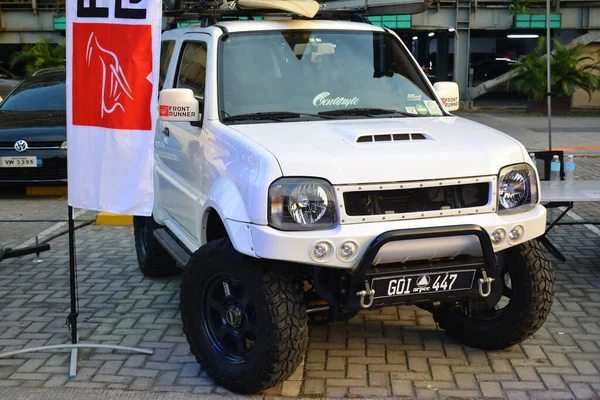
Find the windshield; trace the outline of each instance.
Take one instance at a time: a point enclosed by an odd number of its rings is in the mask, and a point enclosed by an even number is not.
[[[23,83],[17,87],[11,95],[4,100],[0,107],[0,111],[61,111],[66,110],[66,87],[64,82],[56,81],[50,81]]]
[[[394,36],[383,32],[283,30],[273,31],[235,33],[224,36],[219,49],[219,89],[220,117],[225,120],[238,116],[256,113],[273,113],[288,112],[306,115],[326,115],[338,117],[357,115],[380,116],[395,112],[411,116],[443,115],[439,105],[405,51]]]

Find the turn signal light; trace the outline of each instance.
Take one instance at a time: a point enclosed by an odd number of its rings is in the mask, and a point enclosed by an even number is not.
[[[315,244],[311,250],[311,256],[315,261],[322,262],[329,260],[331,258],[333,251],[333,246],[331,243],[324,241],[320,241]]]
[[[524,227],[521,225],[515,225],[510,231],[508,235],[508,239],[510,243],[519,241],[523,237],[524,233]]]
[[[338,257],[343,261],[347,262],[351,261],[357,257],[358,253],[358,246],[355,242],[351,241],[347,241],[342,243],[338,251]]]
[[[491,241],[494,246],[498,246],[499,245],[505,240],[506,236],[506,231],[502,228],[496,228],[498,229],[494,230],[490,236]]]

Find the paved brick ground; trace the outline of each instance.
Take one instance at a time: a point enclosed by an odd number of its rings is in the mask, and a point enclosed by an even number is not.
[[[400,307],[362,313],[348,322],[310,328],[311,341],[304,363],[288,381],[268,391],[265,395],[321,397],[496,398],[600,399],[600,237],[585,227],[558,227],[550,237],[568,258],[565,264],[554,260],[557,280],[556,299],[550,318],[537,334],[522,344],[503,351],[485,352],[465,347],[452,340],[436,327],[429,313],[414,307]],[[88,349],[80,351],[78,376],[74,380],[67,377],[69,354],[61,351],[31,353],[0,360],[0,386],[124,389],[129,391],[211,393],[228,394],[203,374],[189,351],[183,335],[178,311],[179,279],[145,279],[137,269],[131,227],[104,227],[92,225],[77,232],[81,341],[145,347],[155,350],[152,356],[117,351]],[[43,254],[44,263],[32,264],[32,256],[0,262],[0,352],[42,345],[67,343],[70,336],[64,321],[69,311],[66,236],[52,241],[52,251]],[[586,159],[578,163],[581,178],[599,177],[600,159]],[[574,211],[580,216],[600,218],[598,203],[580,203]],[[1,233],[19,243],[30,239],[31,231],[12,230],[7,234],[2,224]],[[19,204],[26,204],[37,213],[48,203],[14,199]],[[3,201],[0,211],[8,210]]]
[[[351,321],[310,329],[310,345],[304,364],[291,379],[266,394],[342,397],[380,396],[403,396],[423,398],[454,397],[563,398],[594,398],[600,395],[600,238],[583,227],[561,227],[551,238],[567,255],[567,263],[555,263],[557,275],[557,296],[551,317],[536,335],[521,345],[500,352],[485,352],[464,347],[450,339],[435,326],[430,314],[415,307],[400,307],[362,313]],[[82,342],[99,342],[152,348],[156,352],[151,356],[104,350],[81,350],[77,379],[68,380],[68,354],[63,352],[32,353],[0,360],[0,386],[108,388],[151,391],[222,392],[199,369],[184,340],[178,310],[179,280],[144,279],[137,269],[133,247],[131,228],[90,226],[77,232],[81,334]],[[68,307],[67,243],[65,237],[52,241],[53,249],[44,255],[44,263],[33,265],[30,257],[3,261],[0,268],[0,351],[68,342],[69,334],[65,323]]]
[[[37,234],[40,240],[67,228],[65,223],[57,225],[57,220],[64,220],[68,218],[66,196],[48,196],[25,199],[24,188],[18,188],[0,187],[0,248],[8,247],[15,248],[33,244]],[[95,212],[87,210],[76,210],[76,218],[89,219],[95,217]],[[38,220],[35,222],[17,222],[26,220]],[[40,222],[44,220],[49,222]]]

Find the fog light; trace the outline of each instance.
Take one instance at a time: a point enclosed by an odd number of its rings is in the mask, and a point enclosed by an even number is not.
[[[495,230],[494,230],[492,234],[490,236],[491,241],[494,246],[500,245],[505,239],[506,237],[506,232],[503,228],[499,228]]]
[[[312,258],[316,261],[322,262],[326,261],[330,258],[332,254],[332,250],[333,246],[329,242],[321,241],[313,246],[311,253]]]
[[[524,231],[524,227],[521,225],[515,225],[510,231],[508,235],[509,241],[510,242],[515,242],[519,240],[523,237]]]
[[[350,241],[343,242],[338,251],[338,255],[341,260],[346,262],[352,260],[357,256],[358,252],[358,246],[355,242],[351,241]]]

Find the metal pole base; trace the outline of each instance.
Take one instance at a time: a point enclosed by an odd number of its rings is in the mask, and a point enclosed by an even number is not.
[[[81,348],[101,348],[130,351],[149,355],[153,355],[153,350],[127,346],[96,344],[81,343],[79,344],[75,344],[53,345],[37,347],[27,348],[10,352],[0,353],[0,358],[4,358],[19,354],[22,354],[30,352],[41,351],[56,349],[71,349],[71,354],[69,376],[72,379],[76,377],[78,349]]]

